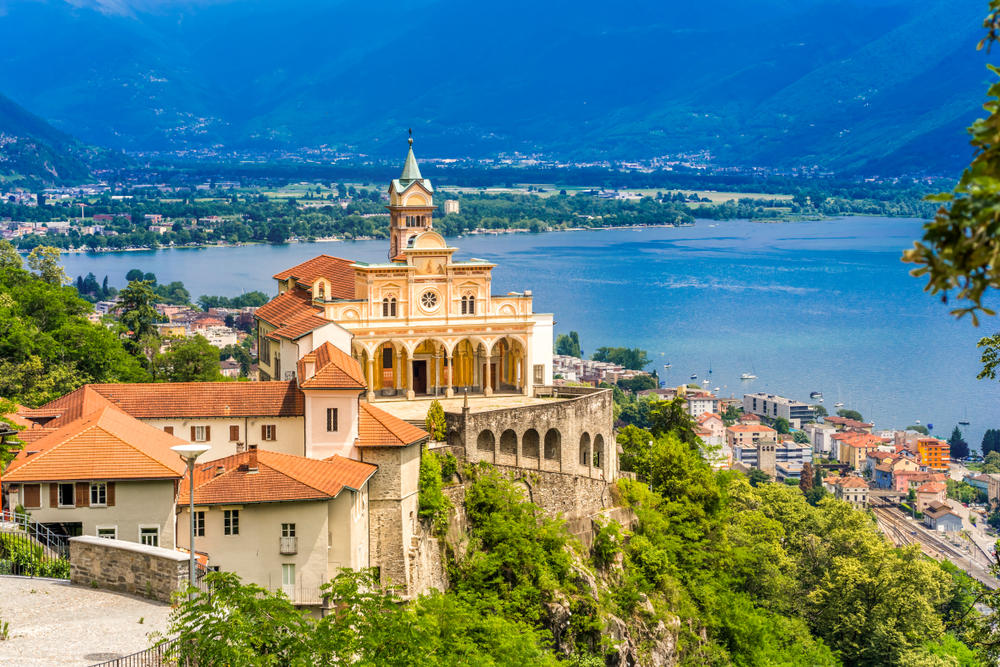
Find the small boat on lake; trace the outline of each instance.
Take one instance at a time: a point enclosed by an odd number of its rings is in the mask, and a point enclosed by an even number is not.
[[[810,393],[810,398],[813,399],[822,399],[823,395],[822,392],[818,391],[814,391]]]
[[[743,380],[750,380],[757,379],[756,375],[752,373],[746,373],[746,372],[741,374],[740,379]]]

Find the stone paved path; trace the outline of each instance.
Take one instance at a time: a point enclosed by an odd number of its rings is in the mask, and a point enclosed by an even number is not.
[[[170,609],[169,605],[140,598],[51,580],[0,576],[0,620],[9,623],[9,638],[0,642],[0,665],[34,666],[49,665],[88,665],[146,649],[152,644],[147,635],[156,631],[165,632]]]

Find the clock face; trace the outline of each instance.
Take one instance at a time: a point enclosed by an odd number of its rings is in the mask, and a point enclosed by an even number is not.
[[[425,291],[420,298],[422,307],[426,310],[431,311],[437,307],[438,301],[438,297],[436,293],[432,291]]]

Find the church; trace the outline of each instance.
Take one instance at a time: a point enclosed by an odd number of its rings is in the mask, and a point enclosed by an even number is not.
[[[497,393],[531,395],[535,387],[552,384],[552,314],[533,313],[531,291],[492,294],[492,271],[496,265],[480,259],[455,260],[456,249],[434,230],[434,189],[429,179],[423,178],[411,145],[400,177],[392,180],[388,187],[389,246],[385,263],[366,263],[322,255],[274,275],[280,295],[257,310],[260,380],[292,380],[299,360],[326,342],[348,352],[361,364],[369,402],[385,397],[452,397],[458,392],[491,396]]]

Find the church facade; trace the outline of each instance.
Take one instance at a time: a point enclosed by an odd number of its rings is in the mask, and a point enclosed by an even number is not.
[[[421,176],[411,143],[401,177],[392,181],[388,187],[390,227],[387,262],[364,263],[323,255],[276,274],[279,295],[257,311],[261,379],[291,380],[298,360],[326,341],[350,353],[362,366],[369,402],[382,397],[452,396],[465,392],[490,396],[497,392],[531,395],[535,387],[552,384],[552,315],[533,312],[531,291],[494,294],[492,290],[492,263],[479,259],[455,260],[456,249],[433,229],[434,191],[430,180]]]

